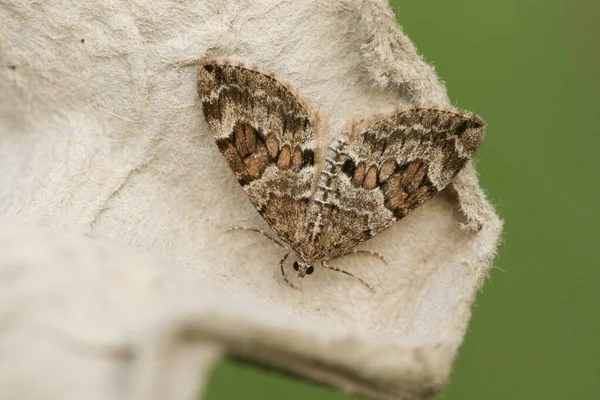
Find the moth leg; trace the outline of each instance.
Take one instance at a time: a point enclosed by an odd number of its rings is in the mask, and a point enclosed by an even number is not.
[[[237,230],[245,230],[255,232],[260,234],[266,237],[278,245],[283,248],[287,248],[280,240],[275,237],[264,231],[259,229],[246,227],[242,226],[236,226],[228,229],[224,232],[229,232]]]
[[[290,255],[291,251],[288,251],[281,259],[279,264],[283,280],[291,287],[295,289],[299,290],[299,288],[291,283],[287,278],[284,271],[284,263],[288,257]]]
[[[334,271],[343,273],[356,279],[364,285],[374,293],[375,293],[375,288],[369,284],[361,278],[356,276],[351,273],[336,267],[331,266],[326,263],[326,260],[321,260],[321,263],[322,267],[329,269]]]
[[[370,250],[364,250],[352,249],[352,250],[340,256],[341,257],[342,257],[353,254],[368,254],[374,256],[378,258],[384,263],[388,266],[388,263],[386,259],[383,255],[378,252]]]

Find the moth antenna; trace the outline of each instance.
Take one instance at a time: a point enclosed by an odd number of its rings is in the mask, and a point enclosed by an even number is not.
[[[346,253],[339,257],[342,257],[353,254],[366,254],[374,256],[380,259],[384,264],[388,265],[388,263],[386,259],[383,255],[378,252],[370,250],[366,250],[352,249],[352,250]]]
[[[233,226],[235,227],[228,228],[225,232],[229,232],[237,230],[243,230],[255,232],[260,234],[266,237],[281,247],[287,249],[287,247],[278,239],[274,237],[268,233],[264,231],[259,229],[246,227],[242,226]]]
[[[298,290],[300,290],[297,286],[293,285],[287,278],[285,274],[283,265],[288,257],[290,255],[291,251],[288,251],[281,259],[279,264],[283,280],[292,288]]]
[[[352,273],[346,271],[332,266],[328,265],[325,260],[321,260],[321,263],[322,267],[329,269],[334,271],[343,273],[349,276],[354,278],[360,282],[364,285],[370,290],[374,293],[376,292],[374,287],[372,286],[361,278],[352,274]]]

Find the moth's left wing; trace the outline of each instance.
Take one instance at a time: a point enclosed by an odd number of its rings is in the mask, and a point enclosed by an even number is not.
[[[324,231],[323,246],[340,249],[335,253],[341,253],[382,231],[420,206],[449,184],[482,143],[486,125],[482,119],[467,112],[457,112],[433,109],[411,109],[378,121],[362,131],[352,132],[343,157],[339,163],[341,169],[335,182],[331,201],[334,206],[330,224]]]
[[[198,90],[202,103],[205,118],[209,125],[217,145],[229,166],[255,207],[279,237],[289,244],[294,243],[294,237],[303,227],[307,206],[311,193],[314,176],[314,142],[311,115],[292,91],[271,76],[236,65],[210,63],[198,67]]]

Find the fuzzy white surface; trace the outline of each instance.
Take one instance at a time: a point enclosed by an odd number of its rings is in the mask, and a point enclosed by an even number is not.
[[[175,1],[90,1],[79,4],[52,1],[2,1],[0,10],[0,214],[13,217],[0,225],[0,286],[0,320],[12,328],[0,334],[0,376],[20,377],[2,382],[0,397],[35,398],[38,393],[51,393],[57,398],[149,398],[167,392],[172,399],[192,398],[198,384],[187,371],[208,371],[211,363],[226,353],[279,368],[371,398],[423,398],[444,384],[465,331],[474,297],[490,269],[502,225],[478,186],[475,169],[469,164],[449,189],[361,248],[381,251],[390,261],[389,267],[370,257],[352,256],[334,263],[359,275],[378,287],[375,295],[344,275],[320,269],[302,283],[302,291],[292,290],[281,281],[277,267],[282,250],[261,236],[243,232],[223,233],[234,224],[269,229],[247,199],[213,143],[196,97],[196,64],[203,60],[229,60],[267,71],[293,86],[320,113],[325,135],[333,136],[352,120],[393,109],[416,106],[451,107],[444,88],[402,32],[386,2],[378,0],[253,1],[209,0],[185,4]],[[73,379],[74,374],[94,383],[84,387]],[[25,220],[48,228],[20,226]]]

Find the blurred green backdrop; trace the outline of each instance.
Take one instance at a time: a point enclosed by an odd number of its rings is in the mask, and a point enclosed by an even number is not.
[[[461,108],[472,110],[489,121],[487,139],[477,157],[482,184],[505,221],[504,242],[490,280],[479,295],[465,343],[461,349],[448,388],[435,399],[457,400],[484,399],[595,399],[600,378],[600,253],[600,195],[600,128],[600,2],[596,0],[441,0],[419,1],[397,0],[391,3],[405,31],[447,84],[453,102]],[[345,395],[288,378],[226,361],[217,368],[208,387],[207,400],[244,399],[349,399]]]

